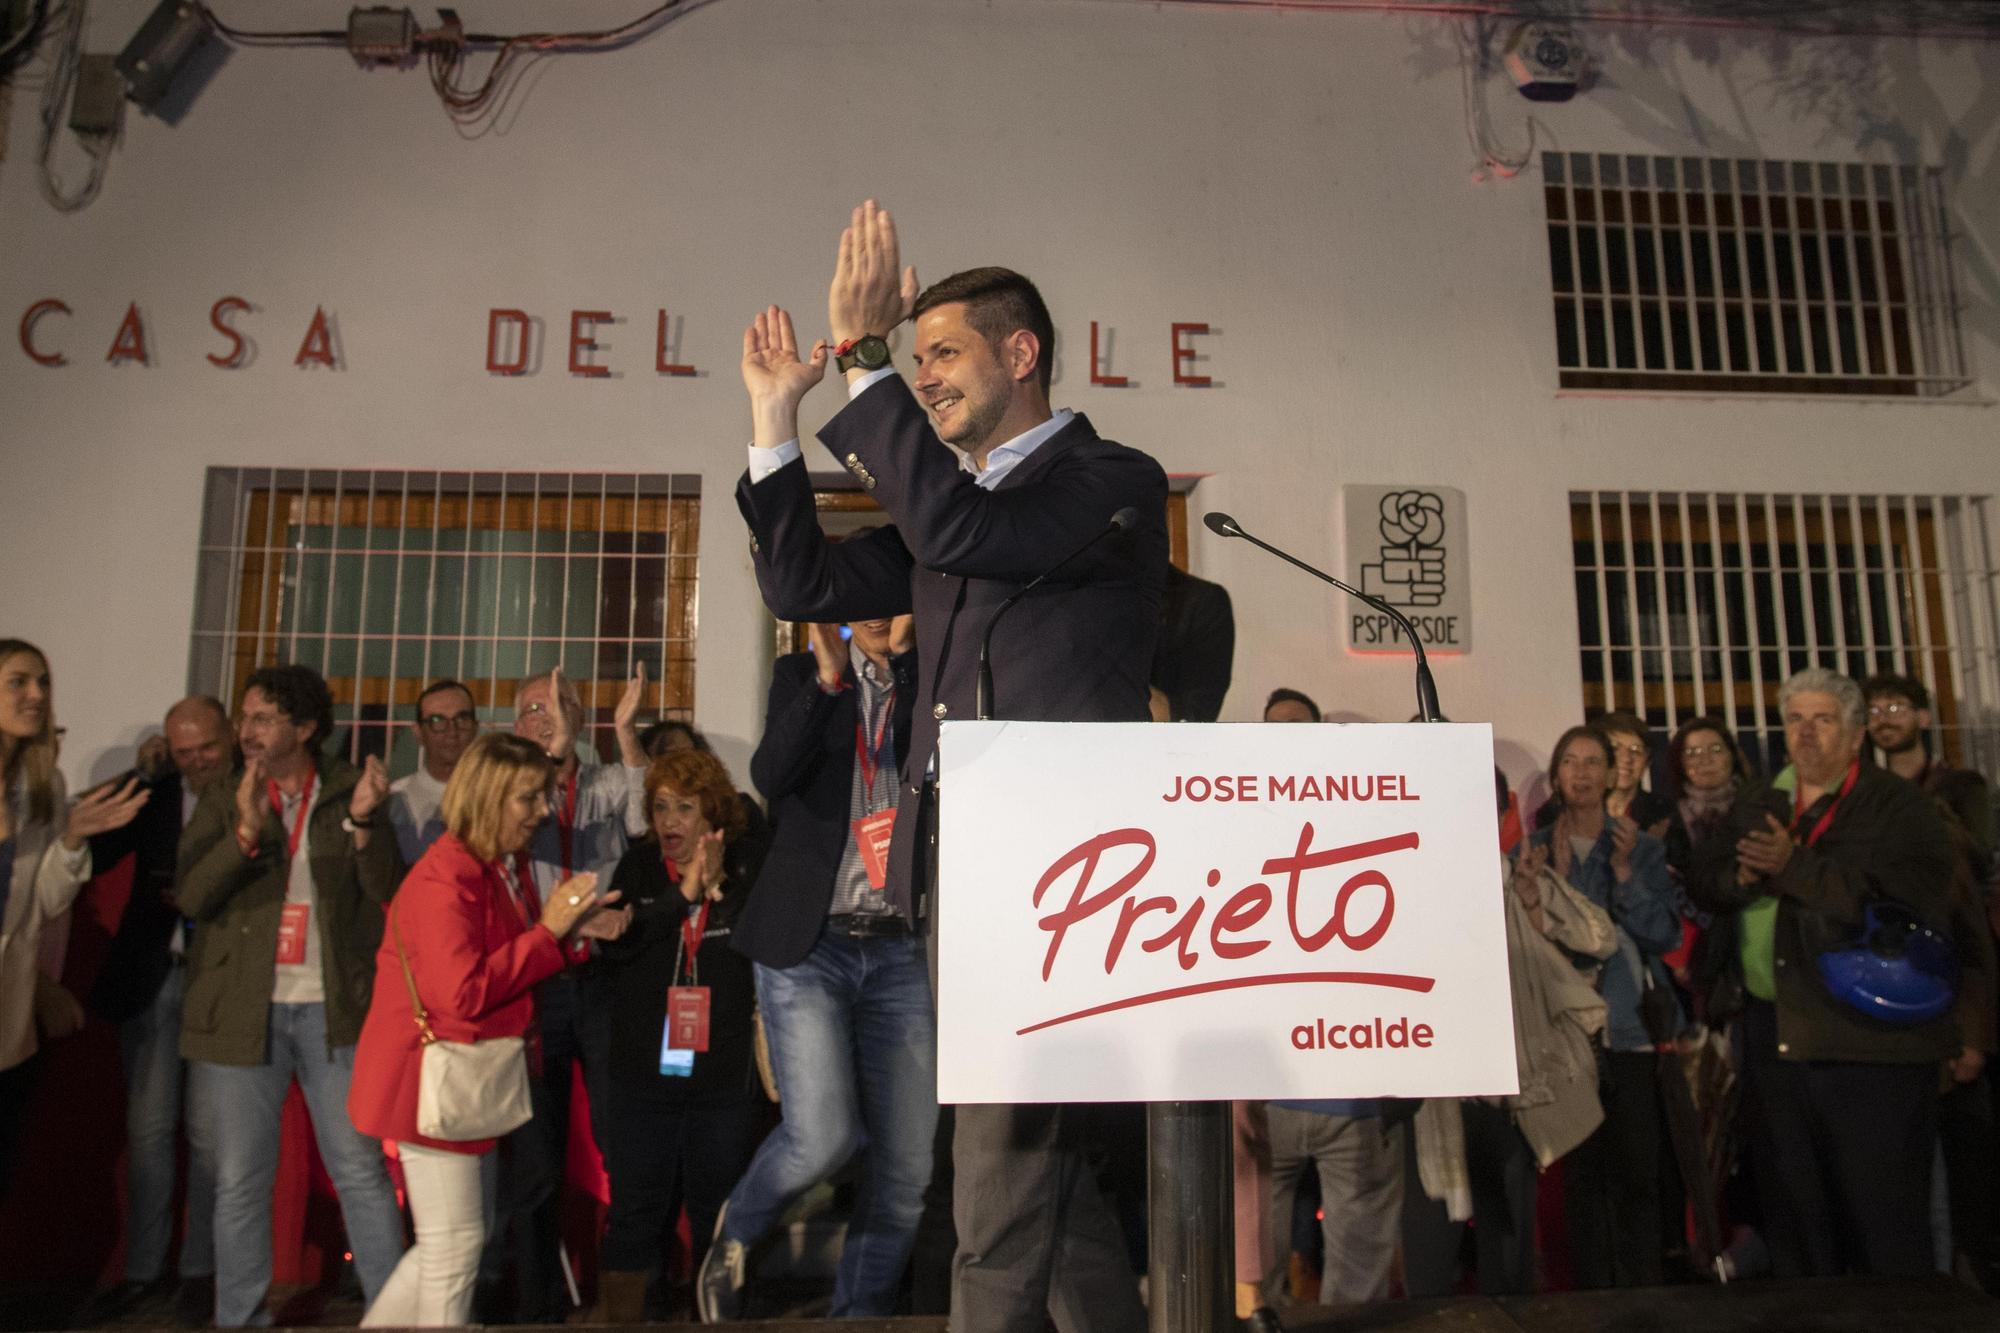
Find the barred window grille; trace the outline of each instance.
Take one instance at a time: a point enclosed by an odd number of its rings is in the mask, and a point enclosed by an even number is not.
[[[407,722],[426,683],[454,677],[469,686],[483,727],[511,726],[514,690],[522,678],[560,665],[583,697],[589,741],[603,757],[615,753],[610,718],[634,667],[643,662],[649,683],[642,718],[692,716],[695,660],[699,477],[674,475],[336,471],[217,467],[207,473],[189,687],[236,704],[244,679],[260,665],[298,661],[319,670],[332,686],[342,753],[383,755],[394,775],[414,770],[418,757]]]
[[[1542,162],[1559,379],[1562,388],[1938,397],[1959,391],[1972,381],[1961,333],[1941,175],[1935,168],[1545,151]]]
[[[1989,497],[1571,492],[1570,502],[1585,714],[1630,711],[1664,734],[1704,713],[1722,718],[1768,773],[1786,763],[1778,689],[1787,676],[1808,666],[1826,666],[1860,680],[1881,671],[1911,675],[1931,689],[1940,752],[1948,761],[1994,773],[2000,760],[2000,611],[1996,603]]]

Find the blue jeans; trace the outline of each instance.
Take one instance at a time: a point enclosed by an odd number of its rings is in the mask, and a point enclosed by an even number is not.
[[[839,1169],[865,1143],[869,1152],[841,1256],[831,1314],[838,1317],[891,1315],[916,1231],[932,1166],[932,1145],[937,1115],[935,1025],[924,942],[907,936],[857,939],[827,931],[805,959],[788,969],[755,968],[757,991],[782,1099],[784,1120],[765,1140],[729,1200],[723,1226],[724,1238],[750,1244],[766,1233],[798,1196]]]
[[[181,1117],[184,1068],[179,1049],[184,971],[178,964],[170,970],[151,1006],[120,1025],[120,1053],[126,1084],[128,1214],[125,1277],[130,1281],[151,1282],[164,1274],[172,1233],[178,1135]],[[212,1168],[200,1153],[190,1150],[187,1192],[187,1224],[177,1270],[183,1278],[206,1277],[214,1272],[213,1225],[214,1181]]]
[[[279,1157],[282,1107],[295,1075],[305,1098],[321,1159],[336,1189],[356,1270],[367,1302],[372,1304],[405,1250],[403,1218],[390,1183],[379,1141],[355,1131],[346,1107],[354,1054],[352,1045],[328,1051],[323,1004],[271,1004],[266,1061],[252,1067],[193,1061],[190,1083],[190,1130],[215,1172],[216,1326],[269,1325],[264,1307],[272,1272],[272,1197]]]

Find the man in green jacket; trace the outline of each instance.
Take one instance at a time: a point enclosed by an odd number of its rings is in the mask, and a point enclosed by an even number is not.
[[[177,902],[196,924],[188,952],[181,1049],[190,1066],[190,1131],[215,1167],[216,1326],[266,1325],[272,1249],[271,1198],[278,1163],[281,1110],[294,1077],[304,1093],[322,1160],[337,1190],[364,1296],[371,1303],[404,1250],[403,1224],[378,1141],[358,1134],[345,1112],[355,1044],[369,1004],[386,905],[403,874],[395,838],[381,815],[388,783],[380,761],[370,756],[362,770],[322,750],[332,727],[332,700],[325,681],[309,667],[290,665],[261,668],[248,679],[238,724],[244,767],[206,790],[179,844]]]

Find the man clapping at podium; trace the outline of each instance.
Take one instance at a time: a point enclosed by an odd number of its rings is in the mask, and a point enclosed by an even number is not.
[[[980,645],[990,641],[992,716],[1045,721],[1146,721],[1148,678],[1168,557],[1165,473],[1148,455],[1100,438],[1081,414],[1050,410],[1053,321],[1032,282],[1004,268],[971,268],[919,292],[914,269],[902,269],[891,215],[867,201],[844,230],[829,298],[830,335],[801,360],[790,315],[771,306],[745,331],[743,369],[755,423],[749,466],[736,497],[752,533],[756,575],[768,606],[783,619],[833,623],[916,613],[919,688],[901,812],[893,831],[886,894],[922,928],[947,885],[935,884],[935,748],[941,722],[978,716]],[[952,1328],[1041,1332],[1052,1314],[1063,1330],[1140,1330],[1145,1323],[1122,1237],[1083,1158],[1076,1107],[963,1105],[956,1124]],[[797,407],[832,357],[848,379],[849,402],[820,431],[820,439],[886,510],[894,525],[835,545],[821,533],[797,435]],[[914,378],[907,382],[893,368],[887,338],[906,318],[914,321]],[[1003,604],[1049,573],[998,621]]]

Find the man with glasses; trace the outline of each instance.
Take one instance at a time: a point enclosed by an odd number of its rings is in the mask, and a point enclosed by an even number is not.
[[[439,812],[444,788],[460,757],[478,733],[479,724],[470,688],[455,680],[446,679],[430,684],[417,699],[413,727],[420,755],[419,769],[391,784],[388,811],[405,865],[413,865],[444,830]]]
[[[1867,733],[1882,767],[1911,782],[1928,795],[1942,817],[1953,858],[1952,923],[1961,954],[1958,1052],[1946,1061],[1949,1082],[1939,1110],[1953,1248],[1970,1260],[1983,1284],[2000,1283],[2000,1233],[1994,1225],[1995,1111],[1989,1081],[1984,1077],[1989,1054],[2000,1044],[2000,1030],[1996,1030],[1993,936],[1987,890],[1993,864],[1995,825],[1987,784],[1978,772],[1953,767],[1933,757],[1931,697],[1922,682],[1910,676],[1878,673],[1861,686],[1867,705]]]
[[[248,677],[237,733],[244,764],[206,788],[178,845],[175,905],[196,923],[187,951],[180,1052],[190,1064],[188,1097],[194,1152],[214,1167],[215,1325],[222,1328],[271,1323],[265,1303],[272,1276],[272,1193],[278,1169],[282,1108],[294,1078],[304,1095],[320,1157],[337,1191],[362,1292],[371,1304],[403,1252],[403,1221],[378,1142],[355,1131],[346,1108],[354,1051],[371,992],[386,906],[402,877],[397,847],[378,817],[389,783],[379,760],[371,755],[359,769],[328,748],[334,705],[324,678],[306,665],[263,666]]]

